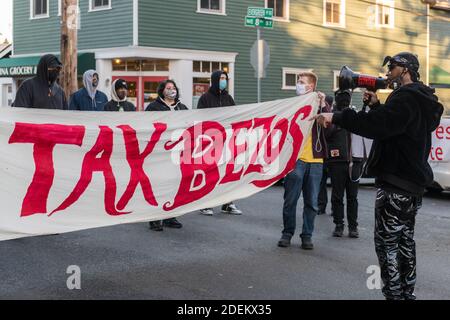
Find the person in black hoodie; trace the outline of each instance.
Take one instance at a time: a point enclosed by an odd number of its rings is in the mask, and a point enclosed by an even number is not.
[[[228,85],[229,78],[227,73],[223,71],[219,70],[215,71],[211,74],[211,86],[208,91],[201,96],[198,102],[197,107],[198,109],[223,107],[234,106],[235,102],[233,98],[226,89]]]
[[[158,98],[153,102],[148,105],[145,111],[168,111],[189,110],[186,106],[180,102],[179,97],[179,91],[174,81],[170,80],[165,80],[159,84],[158,91]],[[156,221],[151,221],[149,224],[151,230],[158,231],[163,231],[163,226],[171,228],[182,228],[182,224],[175,218],[169,218],[171,219],[166,219],[161,222],[160,220]]]
[[[62,88],[58,85],[57,80],[63,66],[56,56],[49,54],[41,57],[37,67],[37,75],[34,77],[23,82],[18,91],[13,106],[16,107],[30,108],[49,109],[59,109],[66,110],[68,109],[68,105],[65,94]]]
[[[423,192],[433,181],[433,173],[428,161],[431,145],[431,133],[438,127],[444,108],[439,102],[434,90],[420,82],[419,62],[416,56],[407,52],[402,52],[392,57],[386,56],[383,66],[389,63],[387,77],[394,90],[387,99],[385,104],[380,104],[375,93],[366,91],[363,97],[371,109],[369,112],[356,112],[349,107],[341,112],[324,114],[312,117],[327,128],[330,124],[336,124],[358,135],[374,139],[367,166],[367,173],[376,177],[377,194],[375,205],[375,247],[381,270],[381,275],[384,285],[382,291],[386,299],[415,299],[414,291],[416,280],[416,254],[414,237],[415,217],[421,206]]]
[[[347,130],[337,125],[333,125],[327,132],[326,138],[327,142],[328,156],[326,161],[330,176],[332,189],[331,198],[333,220],[335,224],[334,237],[342,237],[344,230],[344,192],[346,195],[346,207],[348,226],[348,234],[350,238],[359,238],[357,217],[358,219],[358,197],[359,179],[363,165],[363,158],[355,156],[352,149],[353,139],[362,138],[351,133]],[[336,98],[337,102],[333,108],[333,112],[340,112],[345,108],[350,106],[347,104],[341,105]]]
[[[226,89],[228,85],[229,78],[227,73],[221,70],[217,70],[219,71],[214,71],[211,75],[211,86],[208,91],[201,96],[198,102],[197,107],[198,109],[223,107],[234,106],[235,102],[233,98]],[[222,206],[222,213],[232,214],[237,215],[241,215],[242,211],[238,209],[234,203],[230,202]],[[206,208],[201,210],[200,209],[200,213],[206,215],[214,215],[212,208]]]
[[[129,112],[136,111],[136,107],[131,102],[127,101],[128,87],[127,82],[122,79],[118,79],[113,82],[111,89],[111,95],[112,99],[107,103],[106,103],[104,107],[104,111],[122,111]]]

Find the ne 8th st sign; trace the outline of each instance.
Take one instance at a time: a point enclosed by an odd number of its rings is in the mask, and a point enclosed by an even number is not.
[[[253,27],[272,28],[273,28],[273,9],[271,8],[267,8],[249,7],[247,11],[247,15],[245,19],[245,26]]]

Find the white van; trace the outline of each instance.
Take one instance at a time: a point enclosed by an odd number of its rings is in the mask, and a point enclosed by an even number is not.
[[[430,153],[429,162],[434,174],[434,184],[428,189],[431,191],[435,191],[450,190],[450,116],[444,116],[441,120],[440,125],[432,135],[432,148]]]

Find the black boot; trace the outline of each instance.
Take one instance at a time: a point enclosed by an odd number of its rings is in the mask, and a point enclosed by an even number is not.
[[[312,239],[310,238],[301,238],[302,241],[301,248],[305,250],[313,250],[314,248],[312,241]]]
[[[150,229],[154,231],[163,231],[163,227],[160,220],[156,221],[151,221],[149,224]]]
[[[344,225],[342,224],[338,224],[338,226],[337,224],[333,233],[333,236],[336,237],[342,237],[343,235],[344,229]]]
[[[359,238],[359,234],[358,229],[357,227],[349,227],[349,237],[352,238]]]
[[[163,220],[163,225],[166,227],[171,228],[175,228],[177,229],[182,228],[182,224],[175,218],[171,218],[169,219]]]
[[[291,239],[290,237],[282,236],[280,240],[278,242],[278,246],[281,247],[289,247],[291,244]]]

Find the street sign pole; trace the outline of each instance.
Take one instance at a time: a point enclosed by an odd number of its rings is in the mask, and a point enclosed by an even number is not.
[[[261,40],[261,28],[266,28],[273,29],[273,8],[248,7],[247,11],[247,15],[245,18],[245,26],[251,27],[255,27],[257,31],[257,39],[251,50],[250,56],[252,65],[256,72],[257,84],[257,102],[261,103],[261,78],[265,76],[265,71],[270,60],[270,51],[267,44],[264,40]]]
[[[258,51],[257,58],[257,71],[256,69],[257,77],[257,102],[260,103],[261,101],[261,78],[260,74],[261,62],[261,54],[260,35],[260,27],[258,26],[256,27],[257,31],[257,44]]]

